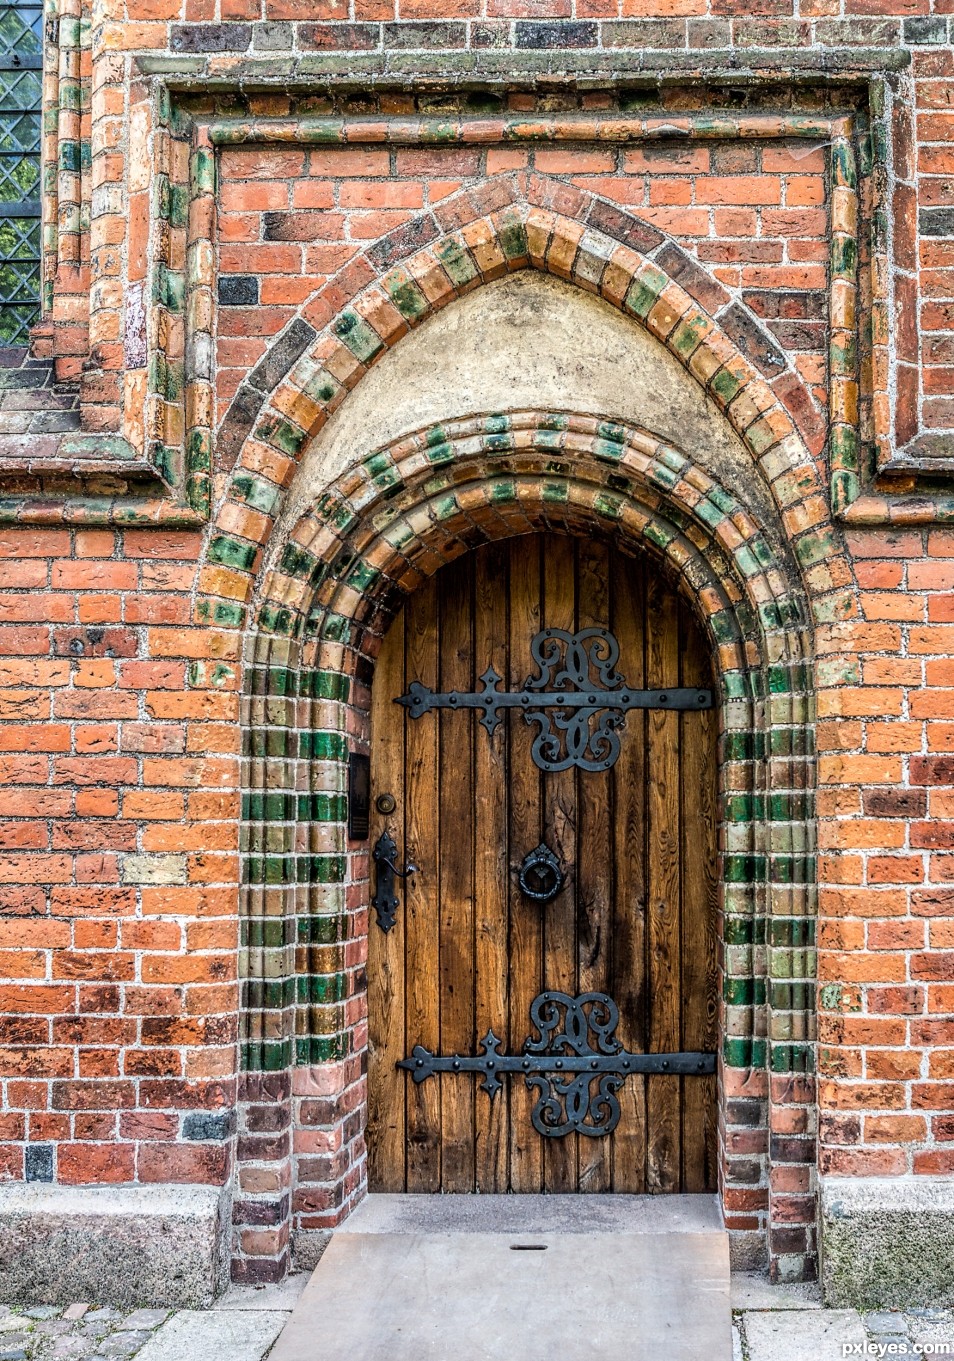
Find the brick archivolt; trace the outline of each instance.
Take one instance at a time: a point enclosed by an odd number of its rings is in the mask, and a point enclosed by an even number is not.
[[[530,268],[551,273],[613,304],[664,345],[721,411],[752,457],[753,473],[770,488],[783,540],[789,540],[817,620],[854,614],[851,577],[831,527],[825,487],[814,459],[778,394],[702,305],[668,274],[660,262],[593,225],[608,205],[597,196],[540,179],[528,191],[540,202],[522,200],[516,179],[486,185],[493,210],[482,213],[481,190],[458,194],[457,216],[471,219],[414,250],[424,230],[416,221],[401,227],[397,240],[379,242],[375,259],[391,265],[374,270],[366,256],[349,267],[349,279],[336,281],[339,304],[318,331],[314,306],[288,327],[239,391],[219,434],[220,450],[238,455],[223,499],[217,508],[210,548],[211,562],[241,574],[226,582],[217,568],[199,586],[226,587],[231,599],[245,601],[261,561],[259,550],[268,540],[306,448],[362,377],[412,329],[468,291],[513,271]],[[638,240],[639,220],[612,207],[617,233]],[[557,211],[569,191],[578,217]]]
[[[577,412],[524,411],[462,418],[410,433],[344,472],[297,521],[264,585],[248,650],[245,869],[243,937],[243,1057],[250,1074],[298,1065],[291,1090],[305,1093],[316,1080],[346,1096],[358,1083],[364,1037],[367,855],[347,842],[344,794],[348,749],[367,739],[367,696],[375,657],[388,623],[405,596],[446,563],[483,542],[538,530],[605,535],[628,552],[651,554],[703,617],[711,641],[720,690],[723,944],[722,1101],[742,1093],[763,1098],[770,1128],[776,1104],[803,1100],[814,1066],[814,930],[812,764],[812,622],[792,552],[773,550],[748,508],[680,450],[635,427]],[[797,1096],[776,1098],[772,1075],[786,1075]],[[733,1184],[733,1159],[727,1147],[722,1165],[725,1185]]]

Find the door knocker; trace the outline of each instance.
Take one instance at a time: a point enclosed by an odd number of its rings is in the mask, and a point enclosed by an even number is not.
[[[542,841],[535,849],[528,853],[519,867],[518,882],[521,892],[535,902],[548,903],[558,895],[565,885],[566,877],[557,855]]]

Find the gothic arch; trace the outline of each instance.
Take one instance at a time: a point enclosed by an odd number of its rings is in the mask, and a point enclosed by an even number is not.
[[[444,207],[442,220],[459,223],[439,234],[432,217],[417,218],[361,255],[304,307],[238,391],[219,434],[220,457],[236,459],[214,518],[210,557],[246,575],[245,591],[235,582],[231,598],[246,600],[261,563],[260,548],[267,542],[306,448],[359,380],[404,336],[464,293],[515,270],[534,269],[550,273],[606,300],[655,337],[713,400],[750,453],[754,470],[770,488],[784,536],[791,541],[816,618],[848,617],[855,613],[850,568],[835,539],[821,473],[786,403],[798,383],[790,368],[770,381],[694,295],[706,292],[687,279],[691,294],[665,269],[655,229],[589,193],[535,176],[524,187],[514,175],[487,183],[483,201],[478,191],[463,190]],[[630,243],[646,243],[647,254]],[[694,264],[693,279],[705,272]],[[611,221],[615,236],[603,230]]]

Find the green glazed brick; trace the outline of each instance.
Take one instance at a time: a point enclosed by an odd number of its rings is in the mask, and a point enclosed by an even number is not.
[[[345,794],[333,794],[316,792],[311,795],[310,820],[321,822],[344,822],[347,816],[347,800]]]
[[[740,1007],[745,1006],[760,1005],[764,1003],[766,992],[764,980],[752,978],[737,978],[725,977],[723,981],[723,997],[728,1005]]]
[[[318,914],[311,916],[299,918],[297,934],[299,944],[320,945],[335,945],[347,939],[348,927],[347,919],[340,914]]]
[[[342,673],[333,671],[323,670],[303,673],[301,693],[304,697],[328,700],[339,700],[347,703],[350,692],[350,678]]]
[[[199,147],[194,150],[190,160],[190,181],[193,198],[202,195],[210,195],[215,193],[215,161],[214,154],[210,148]]]
[[[217,535],[212,538],[207,556],[211,562],[248,571],[252,569],[258,550],[256,545],[224,535]]]
[[[300,384],[302,392],[313,400],[319,405],[324,406],[328,405],[337,397],[341,390],[341,384],[329,373],[323,369],[319,369]]]
[[[321,1005],[343,1001],[347,995],[347,981],[345,976],[341,973],[328,975],[313,975],[308,980],[307,996],[301,1000]]]
[[[770,924],[770,938],[772,946],[798,948],[813,945],[815,937],[814,928],[815,924],[812,918],[800,917],[798,918],[773,918]]]
[[[312,1064],[322,1063],[339,1060],[347,1056],[348,1050],[347,1036],[339,1034],[335,1035],[312,1037],[307,1040],[307,1058],[303,1061]]]
[[[710,324],[707,318],[701,314],[697,313],[687,317],[683,317],[677,324],[668,341],[668,347],[674,351],[683,363],[687,364],[706,334]]]
[[[153,278],[153,301],[157,304],[165,307],[174,314],[179,314],[184,310],[185,290],[185,278],[181,272],[172,270],[161,262],[157,264]]]
[[[267,416],[255,429],[255,438],[293,457],[298,456],[307,437],[304,431],[285,419]]]
[[[770,980],[771,1006],[775,1012],[804,1012],[812,1008],[814,1001],[814,990],[815,986],[813,981],[788,981]]]
[[[850,144],[842,139],[833,143],[831,149],[831,179],[833,187],[842,186],[852,188],[857,188],[857,175],[854,155]]]
[[[733,558],[738,568],[747,579],[759,574],[762,570],[762,565],[749,545],[742,545],[733,553]]]
[[[352,621],[344,616],[334,613],[328,613],[325,617],[321,632],[323,637],[332,641],[347,643],[351,640],[352,632]]]
[[[347,583],[356,590],[364,592],[379,578],[380,572],[365,562],[357,561],[347,576]]]
[[[478,276],[479,272],[470,253],[455,240],[450,239],[437,245],[434,249],[435,254],[454,286],[460,288],[470,283]]]
[[[427,299],[417,284],[404,270],[395,272],[383,279],[383,286],[393,304],[405,319],[412,323],[425,316],[430,309]]]
[[[312,855],[297,857],[297,880],[301,883],[343,883],[346,876],[346,860],[344,856],[326,855]]]
[[[739,377],[728,368],[723,366],[716,374],[710,382],[710,391],[726,406],[737,396],[745,385],[746,379]],[[751,426],[746,438],[751,436],[753,432]]]
[[[199,602],[198,611],[199,615],[217,625],[230,628],[240,628],[244,623],[246,612],[245,607],[236,602],[220,600],[214,602],[206,601]]]
[[[379,452],[366,459],[363,466],[371,478],[377,478],[380,474],[394,471],[394,464],[389,452]]]
[[[679,480],[678,472],[655,463],[651,468],[647,478],[649,482],[666,490],[671,490]]]
[[[368,364],[384,349],[384,343],[370,325],[354,310],[349,308],[338,318],[333,327],[334,332],[338,337],[362,363]]]
[[[814,1047],[810,1044],[772,1044],[771,1049],[771,1068],[774,1073],[813,1073],[815,1068]]]
[[[728,822],[747,823],[764,815],[764,797],[758,794],[733,793],[728,795],[725,801],[725,815]]]
[[[743,1069],[764,1067],[766,1060],[766,1044],[764,1040],[757,1040],[741,1037],[726,1037],[723,1041],[723,1056],[726,1066]]]
[[[270,633],[285,636],[290,636],[294,634],[299,624],[298,616],[286,607],[277,607],[266,603],[261,606],[258,617],[258,621],[261,628]]]
[[[624,301],[624,310],[645,320],[669,281],[668,276],[654,266],[646,265],[640,269],[630,286]]]
[[[498,230],[497,241],[509,261],[521,259],[526,259],[529,254],[529,248],[525,225],[521,219],[514,215],[506,214]]]
[[[276,485],[250,473],[242,471],[234,475],[232,484],[236,498],[242,501],[251,508],[270,516],[275,511],[281,496],[281,491]]]
[[[284,574],[302,580],[308,580],[318,564],[314,556],[295,542],[288,542],[284,547],[279,562],[279,570]]]
[[[191,200],[189,187],[183,184],[170,184],[169,188],[168,209],[168,219],[172,227],[178,229],[184,229],[188,227],[189,205]]]

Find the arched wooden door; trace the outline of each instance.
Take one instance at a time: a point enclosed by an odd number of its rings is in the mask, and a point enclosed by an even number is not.
[[[441,709],[413,718],[393,701],[415,681],[441,692],[479,690],[484,669],[493,665],[508,690],[520,690],[535,669],[530,642],[541,629],[609,628],[620,643],[618,669],[630,687],[713,686],[708,647],[689,610],[649,560],[634,560],[599,542],[535,534],[487,546],[443,569],[409,600],[385,639],[372,686],[372,846],[384,830],[420,871],[397,889],[396,923],[388,933],[369,920],[369,1173],[371,1190],[430,1192],[697,1192],[715,1190],[715,1076],[631,1075],[618,1087],[619,1120],[611,1134],[543,1136],[531,1120],[538,1092],[519,1074],[506,1075],[492,1100],[472,1072],[435,1074],[419,1084],[399,1064],[418,1044],[439,1055],[475,1055],[491,1029],[505,1054],[517,1054],[536,1030],[530,1021],[530,1004],[543,991],[608,993],[620,1009],[617,1037],[628,1052],[715,1051],[717,1039],[717,958],[716,713],[631,710],[626,716],[618,759],[611,769],[544,772],[531,759],[535,727],[511,711],[491,737],[476,712]],[[544,905],[520,890],[517,867],[541,841],[552,849],[566,871],[566,887]],[[395,811],[380,813],[375,802],[390,794]]]

